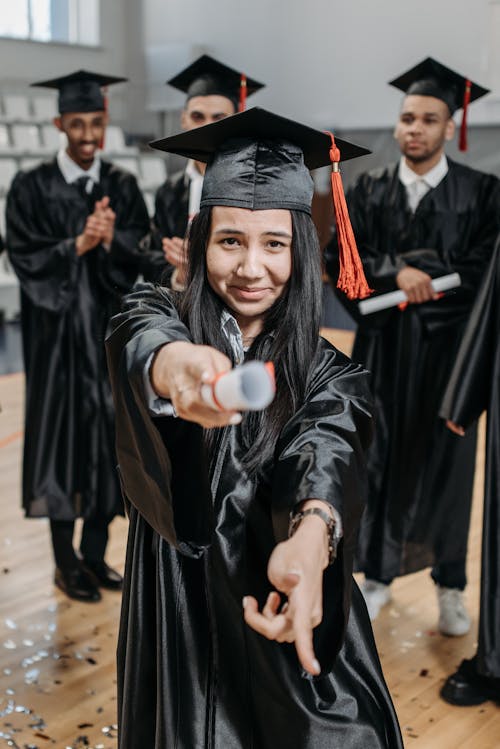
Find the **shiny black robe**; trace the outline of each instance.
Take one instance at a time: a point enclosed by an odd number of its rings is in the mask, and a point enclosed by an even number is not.
[[[441,411],[441,416],[467,428],[478,418],[482,411],[487,410],[487,429],[482,550],[480,609],[477,662],[479,672],[484,676],[500,679],[500,240],[486,273],[471,314],[445,394]]]
[[[184,237],[186,233],[188,224],[189,198],[189,179],[184,170],[174,174],[168,178],[158,190],[155,197],[155,211],[150,232],[144,241],[144,245],[147,250],[142,268],[143,277],[147,281],[160,282],[164,285],[168,285],[174,269],[172,265],[165,260],[162,248],[162,237]]]
[[[212,458],[205,458],[200,427],[169,417],[151,418],[146,403],[143,378],[149,355],[166,342],[189,339],[189,333],[179,321],[166,289],[141,290],[127,298],[125,312],[112,320],[112,331],[107,341],[109,365],[117,413],[117,446],[124,492],[130,507],[130,525],[118,653],[119,749],[174,749],[258,749],[301,749],[402,747],[397,720],[380,668],[366,609],[350,573],[365,485],[364,448],[371,435],[370,399],[364,370],[322,340],[305,401],[289,419],[277,443],[274,458],[267,461],[258,477],[248,475],[242,463],[245,447],[240,426],[220,430]],[[242,614],[242,597],[251,592],[263,603],[270,589],[266,569],[274,544],[286,538],[290,508],[310,496],[329,500],[342,516],[344,533],[335,563],[324,574],[324,620],[315,632],[315,649],[323,669],[321,677],[310,678],[301,671],[293,645],[268,641],[245,625]]]
[[[409,306],[403,313],[397,307],[361,318],[355,305],[339,295],[359,323],[352,358],[371,371],[371,383],[376,405],[376,431],[368,456],[369,487],[367,508],[361,527],[358,565],[372,577],[385,580],[438,563],[465,560],[475,461],[476,427],[473,423],[464,439],[449,432],[439,417],[439,408],[480,280],[492,253],[500,222],[499,180],[449,160],[449,171],[439,185],[424,196],[413,215],[409,209],[405,189],[398,177],[398,165],[362,175],[348,196],[351,219],[368,281],[377,293],[396,289],[396,273],[408,264],[437,277],[455,271],[461,274],[462,287],[437,302]],[[337,248],[335,236],[326,253],[327,267],[331,280],[337,282]]]
[[[21,314],[26,382],[26,401],[23,476],[23,506],[28,516],[65,520],[101,514],[110,517],[123,509],[115,467],[113,406],[105,358],[104,339],[108,319],[120,308],[121,294],[130,290],[136,279],[139,267],[138,242],[148,230],[147,210],[134,176],[102,161],[100,182],[89,197],[76,185],[67,185],[54,159],[15,177],[7,199],[7,240],[9,257],[21,284]],[[96,200],[108,195],[116,217],[114,241],[108,253],[101,245],[79,258],[76,253],[75,239],[82,231]]]

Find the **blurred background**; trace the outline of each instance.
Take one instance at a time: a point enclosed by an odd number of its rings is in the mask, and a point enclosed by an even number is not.
[[[106,140],[107,156],[137,175],[151,211],[155,191],[168,172],[180,168],[178,157],[164,158],[148,149],[149,140],[178,130],[183,96],[164,82],[204,52],[268,84],[250,102],[351,139],[372,149],[374,154],[344,166],[344,181],[348,186],[358,173],[399,158],[392,134],[402,96],[386,82],[429,55],[492,90],[469,110],[469,152],[459,155],[455,143],[448,144],[449,155],[477,168],[500,175],[500,0],[421,0],[418,4],[405,0],[251,0],[91,0],[0,0],[0,232],[5,236],[4,214],[5,197],[14,173],[52,155],[59,146],[59,135],[51,123],[55,110],[55,97],[28,87],[32,81],[59,76],[80,68],[129,77],[129,83],[113,87],[109,94],[111,121]],[[315,176],[316,190],[314,215],[323,247],[328,240],[331,221],[328,170],[319,170]],[[16,280],[9,271],[4,252],[0,270],[0,310],[4,321],[15,321],[19,306]],[[351,327],[325,286],[325,323],[339,327]],[[13,351],[2,371],[17,371],[20,366]],[[10,329],[1,326],[0,347],[10,346]]]

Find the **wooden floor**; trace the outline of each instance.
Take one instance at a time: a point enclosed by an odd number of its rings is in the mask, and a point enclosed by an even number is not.
[[[0,745],[17,749],[84,749],[116,749],[116,689],[114,660],[120,601],[119,594],[105,593],[100,603],[89,605],[69,601],[52,587],[53,568],[46,520],[24,520],[20,508],[20,459],[21,455],[23,379],[21,375],[0,376],[0,515],[2,519],[0,533]],[[374,628],[387,681],[394,699],[407,749],[500,749],[500,709],[491,703],[473,708],[453,708],[439,699],[439,689],[445,677],[463,658],[474,654],[477,624],[484,442],[481,438],[470,543],[468,605],[473,617],[473,633],[462,638],[444,638],[436,632],[437,610],[434,588],[426,571],[395,581],[393,602],[385,608]],[[113,522],[108,561],[122,569],[126,539],[126,520],[118,519]],[[334,339],[339,348],[349,351],[352,334],[335,332]]]

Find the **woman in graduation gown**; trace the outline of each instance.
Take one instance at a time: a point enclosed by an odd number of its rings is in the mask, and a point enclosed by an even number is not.
[[[479,704],[489,699],[500,702],[500,438],[500,246],[499,241],[486,273],[473,308],[442,405],[441,416],[448,420],[448,426],[459,436],[475,422],[483,411],[487,411],[487,431],[482,550],[480,611],[477,653],[472,659],[464,660],[456,673],[449,677],[441,693],[447,701],[457,705]]]
[[[319,337],[321,286],[317,238],[309,215],[313,189],[308,167],[329,161],[329,136],[254,108],[217,124],[157,142],[159,148],[208,160],[200,211],[190,231],[190,273],[188,287],[181,300],[162,287],[145,287],[126,298],[124,311],[113,319],[107,346],[117,417],[117,446],[130,523],[118,656],[119,749],[179,747],[246,749],[345,747],[402,747],[398,725],[378,660],[366,609],[350,574],[365,486],[364,450],[371,436],[371,404],[365,371]],[[199,393],[200,383],[244,359],[272,360],[276,368],[277,396],[268,410],[244,415],[206,407]],[[295,534],[288,538],[290,512],[299,521]],[[357,148],[344,144],[343,157],[355,156]]]

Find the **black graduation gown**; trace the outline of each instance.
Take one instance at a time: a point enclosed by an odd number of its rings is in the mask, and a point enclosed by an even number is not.
[[[155,212],[150,233],[145,239],[144,246],[147,251],[142,268],[142,273],[145,281],[161,282],[167,286],[174,269],[165,259],[162,247],[162,238],[175,236],[183,238],[186,234],[188,223],[189,199],[189,179],[184,170],[174,174],[166,180],[158,190],[155,197]]]
[[[482,552],[480,610],[477,665],[480,674],[500,680],[500,441],[500,241],[486,273],[471,314],[443,402],[441,416],[465,427],[474,423],[483,410],[487,409],[487,430]]]
[[[368,282],[378,293],[396,289],[395,275],[407,263],[436,277],[456,271],[461,274],[462,288],[438,301],[408,306],[404,313],[395,308],[362,318],[356,312],[356,304],[344,302],[357,317],[358,327],[352,357],[371,371],[376,407],[375,438],[368,455],[369,487],[367,508],[361,527],[358,566],[372,577],[384,580],[435,564],[465,560],[475,460],[476,426],[472,425],[465,439],[451,433],[439,417],[440,404],[479,283],[494,246],[500,219],[499,180],[449,160],[449,171],[439,185],[424,196],[413,215],[408,208],[405,188],[398,178],[398,165],[362,175],[348,197],[351,219]],[[337,280],[335,236],[325,255],[330,278]]]
[[[26,402],[23,477],[23,505],[28,516],[65,520],[95,515],[96,511],[110,517],[123,508],[115,467],[113,406],[105,358],[104,339],[108,319],[120,308],[121,293],[130,290],[137,276],[139,265],[138,242],[148,230],[148,213],[134,176],[102,161],[100,182],[89,197],[78,185],[67,185],[54,159],[15,177],[7,199],[7,231],[9,256],[21,286],[21,312],[26,382]],[[110,196],[110,205],[116,213],[115,236],[109,252],[100,246],[78,258],[74,239],[81,232],[96,200],[105,195]]]
[[[125,495],[130,503],[130,525],[118,652],[119,748],[240,749],[301,749],[402,747],[398,724],[380,667],[366,610],[358,589],[353,590],[351,617],[352,560],[365,483],[363,449],[371,435],[370,400],[364,371],[322,340],[306,400],[287,423],[277,444],[274,462],[266,465],[259,480],[248,476],[242,465],[243,448],[239,426],[220,430],[217,448],[205,471],[200,427],[169,417],[150,417],[145,401],[143,374],[150,353],[169,341],[190,339],[188,332],[179,321],[165,288],[130,294],[123,314],[114,318],[107,342],[109,365],[117,413],[117,448]],[[336,561],[325,574],[324,620],[315,633],[315,647],[324,672],[315,680],[302,674],[293,645],[270,642],[247,627],[242,616],[242,597],[249,592],[263,602],[270,589],[265,568],[275,543],[286,538],[289,512],[295,503],[312,496],[331,501],[343,518],[344,532]]]

